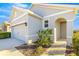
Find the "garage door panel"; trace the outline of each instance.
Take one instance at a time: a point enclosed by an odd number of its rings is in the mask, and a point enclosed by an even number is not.
[[[26,28],[25,24],[22,24],[20,25],[12,27],[14,28],[13,34],[14,33],[15,38],[22,40],[26,41],[24,40],[26,40],[27,30],[27,26]]]

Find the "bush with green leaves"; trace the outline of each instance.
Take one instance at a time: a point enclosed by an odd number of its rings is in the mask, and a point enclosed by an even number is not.
[[[48,47],[50,46],[52,42],[50,38],[52,37],[50,35],[52,34],[52,30],[50,29],[44,29],[46,30],[42,30],[38,32],[39,39],[38,39],[37,43],[39,46]]]
[[[10,38],[11,36],[11,32],[0,32],[0,39]]]
[[[79,55],[79,32],[75,32],[73,36],[73,48],[76,54]]]

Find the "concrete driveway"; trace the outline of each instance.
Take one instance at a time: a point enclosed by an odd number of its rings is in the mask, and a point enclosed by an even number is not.
[[[15,47],[20,45],[23,44],[24,44],[24,42],[16,39],[10,39],[12,38],[8,39],[0,39],[0,56],[22,56],[24,55],[20,53]]]

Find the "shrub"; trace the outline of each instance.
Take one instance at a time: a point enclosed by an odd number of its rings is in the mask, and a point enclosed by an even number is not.
[[[0,39],[10,38],[11,37],[11,33],[9,32],[0,32]]]
[[[0,29],[0,32],[2,32],[2,29]]]
[[[73,36],[73,48],[76,54],[79,55],[79,32],[75,32]]]
[[[39,38],[37,42],[38,45],[41,46],[46,47],[50,46],[52,41],[51,42],[50,35],[52,34],[52,30],[51,29],[47,29],[45,30],[39,31],[38,34]]]
[[[40,55],[44,52],[44,48],[42,46],[38,46],[40,47],[37,47],[33,55],[35,56],[39,56]]]

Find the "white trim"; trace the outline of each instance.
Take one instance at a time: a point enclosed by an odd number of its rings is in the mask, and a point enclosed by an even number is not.
[[[55,44],[57,39],[56,34],[56,28],[54,28],[54,42]]]
[[[14,18],[11,22],[13,22],[22,17],[26,15],[28,13],[25,13],[23,14],[18,17]],[[43,18],[34,13],[28,10],[29,13],[36,16],[37,17],[38,17],[42,19]]]
[[[22,17],[26,15],[26,13],[23,14],[19,16],[20,17],[14,18],[11,22],[11,23]]]
[[[49,21],[50,19],[48,17],[47,19],[43,19],[43,29],[48,29],[49,27]],[[48,27],[45,27],[45,21],[48,20]]]
[[[70,5],[65,5],[65,4],[62,5],[62,4],[47,4],[47,3],[42,3],[42,4],[39,3],[39,4],[36,4],[36,3],[31,5],[40,5],[41,7],[43,6],[45,7],[48,8],[47,6],[51,7],[51,8],[55,8],[55,9],[63,9],[64,10],[74,9],[75,8],[75,5],[74,6],[73,5],[71,6]],[[56,6],[56,7],[55,7]],[[72,7],[73,6],[73,7]],[[58,8],[57,8],[58,7]],[[64,8],[63,7],[64,7]]]
[[[26,23],[25,21],[21,21],[23,22],[15,23],[11,24],[11,26],[15,26]]]
[[[74,11],[72,10],[67,10],[65,11],[64,11],[57,13],[46,16],[43,17],[45,18],[58,15],[70,12]]]
[[[43,25],[44,29],[48,29],[49,27],[49,21],[50,20],[46,19],[43,21]],[[48,21],[48,27],[45,27],[45,21]]]
[[[30,10],[27,10],[29,14],[33,15],[40,18],[41,19],[43,18]]]
[[[44,18],[42,21],[42,27],[44,30]]]
[[[20,10],[26,12],[27,12],[32,15],[33,15],[42,19],[42,17],[32,11],[31,10],[20,7],[13,6],[15,7],[13,8],[15,8],[19,11]]]

